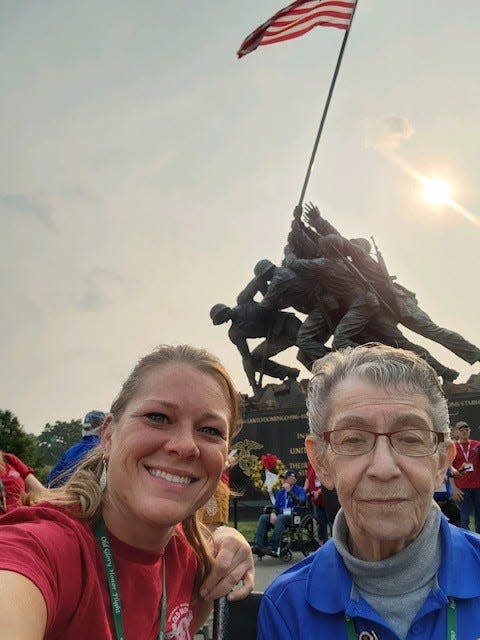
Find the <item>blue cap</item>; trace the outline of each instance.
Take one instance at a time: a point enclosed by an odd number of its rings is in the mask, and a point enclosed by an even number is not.
[[[105,413],[99,410],[92,410],[85,415],[82,425],[82,435],[92,435],[98,433],[105,419],[106,415]]]

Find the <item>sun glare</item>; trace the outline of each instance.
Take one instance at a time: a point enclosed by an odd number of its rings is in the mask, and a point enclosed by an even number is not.
[[[451,202],[452,190],[451,185],[443,178],[435,177],[437,178],[425,178],[422,180],[423,188],[423,196],[431,205],[438,206],[445,204],[449,204]]]
[[[431,207],[436,209],[437,214],[443,204],[462,216],[474,225],[480,227],[480,217],[478,217],[454,200],[452,196],[453,192],[451,184],[445,179],[438,177],[433,177],[427,178],[407,163],[404,159],[394,152],[384,153],[387,158],[395,164],[408,175],[415,179],[419,185],[423,188],[423,198],[430,203]]]

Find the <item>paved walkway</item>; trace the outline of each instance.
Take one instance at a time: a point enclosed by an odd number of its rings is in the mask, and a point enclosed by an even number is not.
[[[303,554],[299,552],[294,552],[292,562],[288,563],[282,562],[280,559],[264,556],[261,561],[255,556],[255,591],[261,591],[263,592],[276,576],[285,571],[304,558]]]

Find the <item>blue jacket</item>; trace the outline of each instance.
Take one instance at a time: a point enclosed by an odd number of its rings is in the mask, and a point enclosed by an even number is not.
[[[306,494],[305,490],[301,487],[294,484],[290,492],[288,492],[283,488],[279,490],[276,496],[274,506],[277,513],[282,514],[285,508],[292,508],[299,503],[303,504],[306,500]],[[290,495],[293,492],[298,499],[296,503]]]
[[[356,600],[351,599],[352,581],[332,540],[316,552],[275,579],[266,591],[261,603],[258,624],[258,640],[304,640],[311,637],[320,640],[347,640],[344,611],[355,620],[357,634],[374,631],[380,640],[399,640],[397,636],[363,598]],[[430,593],[423,606],[417,614],[405,640],[446,640],[448,596],[453,596],[456,602],[457,614],[457,631],[456,640],[480,640],[480,535],[450,525],[446,518],[441,519],[442,559],[438,574],[439,589]]]
[[[93,435],[83,436],[81,440],[66,451],[60,458],[49,474],[46,481],[46,486],[51,487],[60,486],[64,484],[72,474],[75,468],[87,454],[92,449],[100,442],[100,436],[96,434]]]

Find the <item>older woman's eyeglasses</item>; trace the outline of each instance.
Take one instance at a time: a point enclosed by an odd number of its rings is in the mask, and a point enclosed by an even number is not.
[[[437,450],[440,443],[444,442],[445,434],[441,432],[421,429],[407,429],[386,433],[380,433],[357,428],[348,428],[324,432],[323,438],[331,447],[334,452],[340,455],[355,456],[367,454],[374,449],[378,437],[383,436],[387,437],[394,451],[402,455],[414,457],[420,457],[434,454]]]

